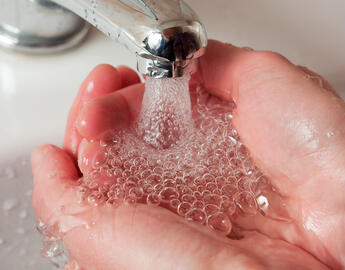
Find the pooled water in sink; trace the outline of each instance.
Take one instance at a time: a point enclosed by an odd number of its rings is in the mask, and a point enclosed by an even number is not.
[[[36,231],[35,227],[36,223],[35,216],[33,212],[31,204],[32,188],[32,177],[31,170],[29,166],[29,157],[18,156],[20,157],[7,157],[6,162],[0,161],[0,183],[1,187],[0,204],[0,251],[1,269],[16,270],[37,270],[56,269],[48,262],[41,258],[40,254],[42,237]]]

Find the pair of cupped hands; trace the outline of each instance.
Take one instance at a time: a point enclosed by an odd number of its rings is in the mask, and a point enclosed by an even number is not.
[[[293,222],[279,222],[260,215],[238,218],[235,225],[241,229],[241,239],[231,239],[210,231],[207,227],[187,222],[179,216],[161,207],[152,207],[142,204],[134,206],[121,206],[115,209],[105,205],[95,206],[78,204],[78,194],[74,187],[79,176],[88,169],[87,156],[92,157],[92,148],[106,130],[113,129],[121,130],[129,126],[139,113],[144,87],[136,73],[129,68],[100,65],[91,72],[83,83],[70,111],[63,149],[50,145],[38,147],[32,154],[32,166],[34,178],[33,205],[38,219],[48,225],[57,225],[61,230],[65,229],[62,239],[70,255],[70,261],[64,268],[71,269],[76,265],[85,270],[190,269],[313,269],[345,269],[345,103],[326,81],[306,68],[294,65],[281,55],[272,52],[254,51],[210,40],[205,56],[200,59],[198,71],[191,79],[191,88],[199,84],[212,94],[226,100],[234,100],[237,106],[233,116],[233,123],[256,164],[286,200]],[[92,219],[91,226],[81,226]]]

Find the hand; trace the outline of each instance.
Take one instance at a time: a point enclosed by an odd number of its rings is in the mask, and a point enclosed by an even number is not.
[[[34,187],[33,204],[38,218],[48,225],[57,225],[64,231],[63,240],[71,256],[71,262],[76,261],[82,269],[112,270],[117,269],[312,269],[345,268],[345,104],[325,80],[308,78],[320,78],[305,68],[296,67],[280,55],[270,52],[258,52],[210,41],[206,54],[200,61],[198,74],[193,77],[191,84],[200,83],[214,95],[227,99],[234,99],[237,105],[233,120],[235,126],[257,165],[288,200],[289,212],[293,213],[293,223],[277,222],[260,215],[236,220],[237,226],[241,227],[244,238],[237,240],[229,239],[218,235],[204,227],[187,222],[177,215],[163,208],[139,204],[134,207],[123,206],[113,209],[103,205],[96,207],[78,204],[78,195],[74,187],[79,175],[75,162],[77,158],[81,173],[88,167],[80,157],[91,149],[102,133],[110,128],[124,129],[137,116],[144,88],[134,71],[124,68],[115,69],[105,65],[97,67],[84,82],[70,112],[63,150],[53,146],[43,146],[35,150],[32,156],[32,165],[34,177]],[[92,224],[86,229],[85,223]]]

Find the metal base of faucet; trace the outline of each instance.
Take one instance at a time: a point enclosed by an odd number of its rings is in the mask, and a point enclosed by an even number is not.
[[[207,36],[205,28],[194,11],[182,0],[36,0],[0,0],[0,46],[26,52],[45,53],[60,51],[72,47],[81,41],[88,31],[89,26],[81,18],[87,21],[112,39],[121,43],[132,52],[136,54],[138,71],[145,75],[157,78],[188,76],[197,70],[197,59],[203,55],[207,44]]]
[[[14,0],[10,1],[4,0],[0,0],[0,4],[4,7],[0,14],[0,47],[17,51],[22,52],[42,54],[53,53],[59,52],[73,47],[80,43],[86,36],[90,29],[90,25],[79,17],[71,12],[59,6],[52,2],[44,0],[36,0],[32,1],[22,0]],[[21,12],[26,15],[21,16]]]
[[[79,29],[76,29],[64,35],[57,37],[44,38],[39,36],[29,35],[12,30],[10,26],[0,26],[0,47],[17,51],[21,52],[41,54],[55,53],[69,49],[79,44],[85,37],[89,31],[90,27],[89,23],[83,23]]]

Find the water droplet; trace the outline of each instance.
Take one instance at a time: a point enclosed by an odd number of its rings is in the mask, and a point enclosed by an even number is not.
[[[138,199],[134,196],[136,195],[129,195],[126,197],[124,202],[128,205],[132,205],[136,204],[137,200]]]
[[[113,197],[111,197],[107,199],[106,204],[107,206],[111,207],[115,207],[120,206],[118,205],[122,202],[121,201]]]
[[[116,145],[119,145],[121,141],[120,137],[117,135],[115,131],[110,130],[110,131],[105,132],[101,137],[100,141],[100,145],[103,147],[111,146],[112,148]]]
[[[234,196],[238,191],[237,187],[230,184],[226,184],[228,185],[224,185],[221,189],[222,194],[225,195],[230,198]]]
[[[26,234],[25,233],[25,232],[24,228],[20,227],[16,229],[16,233],[22,235]]]
[[[173,199],[177,199],[178,198],[178,194],[176,190],[176,189],[169,187],[165,187],[167,188],[164,188],[160,191],[159,196],[162,202],[168,202]]]
[[[130,189],[137,187],[137,184],[135,182],[131,181],[127,181],[122,185],[124,186],[122,186],[125,192],[128,193]]]
[[[22,219],[23,219],[27,218],[28,214],[26,210],[21,210],[19,214],[19,218]]]
[[[3,208],[2,206],[3,211],[7,211],[6,212],[11,210],[15,208],[18,204],[18,200],[15,198],[10,198],[6,200],[3,203]]]
[[[242,191],[250,191],[250,179],[249,179],[246,177],[242,177],[237,183],[238,190],[241,192]]]
[[[235,202],[243,214],[250,215],[255,215],[257,212],[257,204],[253,194],[250,192],[244,191],[239,193],[238,193],[235,198]]]
[[[148,184],[144,184],[143,186],[143,190],[144,194],[147,194],[145,195],[152,193],[153,192],[153,188],[152,185]]]
[[[150,175],[146,178],[146,182],[154,186],[154,185],[158,184],[162,181],[162,177],[160,175],[156,174],[152,174]]]
[[[206,182],[203,178],[195,178],[193,182],[194,182],[195,185],[200,186],[204,186]]]
[[[122,177],[126,179],[127,178],[131,176],[132,176],[132,172],[129,170],[127,169],[122,172]]]
[[[136,166],[142,166],[147,164],[147,160],[143,157],[137,157],[133,160],[133,164]]]
[[[96,206],[100,204],[101,202],[102,204],[103,194],[98,191],[93,191],[88,197],[87,199],[89,203],[94,205]]]
[[[177,199],[173,199],[170,201],[170,205],[173,209],[177,209],[178,205],[179,207],[180,202],[181,201]]]
[[[93,156],[92,163],[92,167],[96,169],[101,167],[101,166],[107,162],[108,157],[108,153],[106,152],[102,149],[101,149]]]
[[[216,184],[212,182],[206,184],[206,189],[212,192],[216,189],[217,189],[217,184]]]
[[[175,188],[176,184],[175,181],[171,179],[168,179],[163,182],[163,186],[168,187],[170,187]]]
[[[207,215],[209,216],[218,212],[219,212],[219,207],[213,204],[208,204],[204,206],[204,210]]]
[[[279,194],[272,190],[265,190],[260,192],[260,193],[256,198],[256,200],[260,213],[265,216],[274,220],[278,221],[287,222],[291,222],[292,219],[290,215],[286,204],[283,200],[281,196]]]
[[[227,215],[226,215],[223,213],[218,212],[208,217],[207,221],[207,225],[212,229],[225,235],[227,235],[231,232],[232,226],[231,222]]]
[[[7,167],[4,172],[6,177],[9,179],[14,179],[16,177],[16,173],[15,169],[11,167]]]
[[[153,169],[153,173],[155,174],[162,175],[164,171],[165,170],[161,167],[156,167]]]
[[[184,202],[180,203],[177,209],[178,214],[182,216],[185,216],[187,212],[191,209],[191,204],[187,202]]]
[[[158,195],[154,193],[150,193],[147,197],[147,203],[148,205],[157,206],[160,204],[160,199]]]
[[[226,207],[226,212],[228,216],[232,216],[236,211],[236,207],[237,209],[235,202],[231,201],[230,202],[227,208]]]
[[[215,181],[215,177],[212,175],[208,173],[207,173],[203,176],[203,180],[207,183]]]
[[[183,195],[182,196],[182,201],[187,202],[191,204],[193,204],[196,199],[193,195],[189,194],[185,194]]]
[[[143,189],[140,187],[134,187],[130,189],[129,192],[129,196],[133,196],[138,200],[142,198],[144,194]]]
[[[202,210],[198,209],[191,209],[191,210],[187,212],[185,216],[186,220],[194,222],[199,224],[203,224],[204,223],[206,219],[206,215]]]
[[[209,194],[205,196],[204,199],[205,204],[212,204],[217,206],[221,206],[220,205],[222,201],[221,197],[219,195],[213,194]]]
[[[218,187],[220,188],[225,185],[226,181],[225,177],[221,176],[217,176],[219,177],[216,177],[215,181]]]

